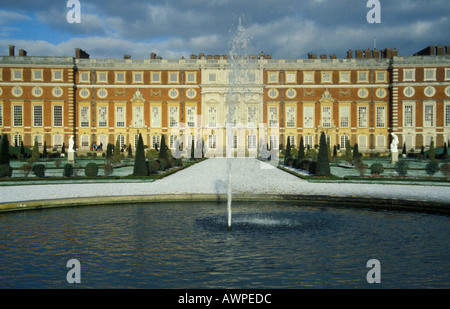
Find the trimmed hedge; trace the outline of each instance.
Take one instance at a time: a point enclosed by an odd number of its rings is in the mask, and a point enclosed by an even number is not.
[[[12,167],[8,164],[1,164],[0,167],[0,178],[7,177],[11,177],[12,175]]]
[[[98,175],[98,165],[96,163],[90,162],[85,167],[85,175],[89,177],[94,177]]]
[[[382,164],[380,163],[373,163],[370,167],[371,175],[379,175],[384,172],[384,168]]]
[[[33,172],[37,177],[41,178],[45,177],[45,173],[46,167],[44,164],[37,164],[33,166]]]
[[[64,177],[71,177],[75,174],[74,173],[73,165],[68,163],[64,165],[64,169],[63,174]]]

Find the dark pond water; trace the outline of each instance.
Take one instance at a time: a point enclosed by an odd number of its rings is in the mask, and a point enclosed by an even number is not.
[[[189,204],[177,203],[116,206],[95,206],[0,214],[0,288],[264,288],[450,288],[450,218],[446,216],[416,213],[328,207],[273,203],[234,203],[233,209],[232,231],[227,231],[226,204],[208,203]],[[79,260],[81,283],[68,284],[66,276],[71,269],[65,264],[72,259]],[[380,283],[368,284],[366,277],[371,268],[366,265],[371,258],[380,261]]]

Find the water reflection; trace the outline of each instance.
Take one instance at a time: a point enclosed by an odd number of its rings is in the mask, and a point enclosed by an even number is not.
[[[255,205],[240,203],[234,204],[233,231],[227,231],[226,204],[202,203],[191,205],[179,203],[118,206],[98,206],[0,214],[0,288],[60,288],[71,287],[66,281],[66,262],[74,257],[80,261],[82,270],[82,283],[78,287],[103,288],[242,288],[371,287],[449,287],[449,218],[445,216],[411,213],[331,208],[324,205],[311,207],[286,204],[262,203]],[[382,285],[369,285],[366,280],[366,262],[373,258],[380,260],[382,267]]]

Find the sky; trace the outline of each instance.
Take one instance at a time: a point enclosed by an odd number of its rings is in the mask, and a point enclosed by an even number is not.
[[[430,45],[450,45],[450,0],[380,0],[380,23],[369,23],[366,16],[373,8],[367,6],[369,0],[166,0],[79,0],[81,10],[80,23],[68,23],[66,14],[72,9],[66,5],[69,0],[0,0],[0,55],[8,55],[8,45],[16,45],[16,54],[20,48],[26,50],[29,56],[75,56],[75,48],[82,48],[93,58],[122,58],[124,54],[129,54],[135,59],[147,59],[152,52],[165,59],[189,58],[191,54],[222,55],[229,54],[237,27],[240,22],[250,38],[248,53],[257,55],[262,51],[278,59],[305,59],[310,51],[315,54],[335,54],[340,58],[345,58],[348,49],[397,48],[400,56],[409,56]]]

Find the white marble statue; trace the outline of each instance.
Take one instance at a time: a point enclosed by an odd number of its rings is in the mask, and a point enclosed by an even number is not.
[[[75,136],[71,135],[69,141],[69,145],[68,152],[74,152],[74,137]]]
[[[397,135],[395,133],[391,133],[392,137],[393,135],[393,140],[392,140],[390,148],[391,148],[391,152],[398,152],[398,145],[399,141]]]

